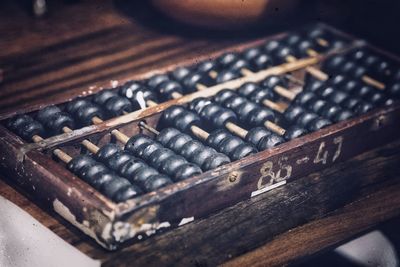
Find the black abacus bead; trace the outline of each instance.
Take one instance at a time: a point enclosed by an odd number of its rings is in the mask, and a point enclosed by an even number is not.
[[[395,98],[400,98],[400,82],[396,82],[391,84],[390,85],[388,89],[387,89],[390,95]]]
[[[303,91],[297,95],[296,96],[294,102],[299,105],[304,106],[308,106],[309,104],[309,103],[313,102],[318,98],[316,94],[312,92],[308,91]]]
[[[223,70],[219,72],[216,78],[216,82],[218,83],[222,83],[239,78],[241,75],[237,70],[231,69],[227,69],[229,70]]]
[[[276,118],[275,119],[275,114],[271,110],[264,108],[260,108],[253,110],[249,115],[249,122],[248,120],[247,124],[254,127],[255,126],[259,126],[265,124],[266,121],[274,122]]]
[[[256,47],[252,47],[243,51],[242,56],[245,60],[250,61],[258,57],[262,52],[260,48]]]
[[[266,136],[261,139],[257,147],[259,151],[261,151],[272,148],[285,142],[285,141],[282,137],[273,133],[270,135]]]
[[[306,134],[307,134],[307,130],[305,128],[294,125],[294,126],[289,127],[285,132],[284,137],[286,140],[291,140],[297,138]]]
[[[113,98],[118,96],[116,92],[109,90],[104,90],[97,93],[93,96],[93,102],[100,106],[104,106],[109,99]]]
[[[225,107],[229,109],[231,109],[237,112],[240,107],[248,102],[249,102],[246,98],[239,96],[235,95],[227,99],[222,103],[221,104]]]
[[[248,122],[249,119],[250,121],[250,113],[256,110],[259,110],[260,108],[258,105],[252,102],[248,101],[246,101],[235,110],[234,111],[238,114],[239,120],[240,121],[244,123]]]
[[[342,105],[343,107],[348,109],[350,110],[354,110],[359,103],[362,102],[361,99],[355,97],[351,97],[347,99],[342,103]]]
[[[82,155],[82,154],[75,157],[67,163],[67,169],[71,171],[72,173],[77,174],[78,174],[81,169],[86,166],[94,163],[95,161],[94,159],[87,155]]]
[[[142,186],[144,187],[147,192],[155,191],[156,190],[160,188],[164,187],[173,183],[171,179],[167,176],[160,174],[156,174],[158,175],[153,175],[144,181]]]
[[[305,112],[304,108],[298,105],[291,105],[285,110],[284,115],[284,116],[289,122],[293,122],[295,121]]]
[[[252,69],[258,71],[264,69],[265,69],[274,65],[273,59],[268,55],[264,53],[262,53],[257,57],[250,61],[250,65]]]
[[[168,127],[169,128],[166,128],[162,129],[156,137],[156,140],[164,146],[165,146],[169,143],[172,138],[180,134],[181,132],[178,130],[177,129]]]
[[[307,51],[307,50],[312,49],[312,50],[316,50],[314,43],[308,40],[302,40],[296,45],[295,52],[296,50],[296,55],[298,55],[301,57],[308,57],[309,55]]]
[[[353,79],[354,80],[347,80],[341,87],[340,85],[340,89],[346,92],[351,93],[356,93],[362,85],[363,84],[358,81]]]
[[[294,50],[287,46],[282,46],[278,48],[273,55],[274,57],[282,63],[286,62],[286,57],[295,55],[295,54]]]
[[[266,42],[263,48],[264,48],[265,51],[269,54],[270,54],[274,53],[277,49],[281,47],[281,44],[279,42],[275,40],[271,40],[271,41]]]
[[[68,113],[63,112],[59,112],[51,117],[45,124],[46,127],[51,130],[52,134],[59,134],[64,132],[62,127],[68,127],[69,129],[73,129],[74,127],[74,121]]]
[[[186,76],[190,74],[191,70],[189,68],[185,67],[178,67],[170,73],[170,76],[175,80],[181,82]]]
[[[150,89],[154,89],[155,88],[160,84],[163,82],[168,81],[170,80],[168,76],[164,74],[157,74],[153,76],[147,81],[147,84]]]
[[[165,160],[166,160],[169,158],[174,156],[176,154],[171,151],[171,150],[166,148],[162,148],[162,149],[157,150],[153,153],[152,153],[147,161],[149,164],[150,165],[159,170],[160,170],[161,166]]]
[[[366,98],[369,95],[373,93],[376,89],[372,88],[372,87],[367,85],[363,85],[358,91],[357,89],[357,96],[362,98]]]
[[[89,176],[89,174],[88,173],[91,168],[97,166],[95,165],[100,165],[102,164],[95,162],[97,161],[92,161],[94,162],[89,162],[86,164],[81,168],[75,174],[83,180],[89,183],[90,184],[94,181],[93,178],[96,175],[98,175],[98,172],[93,175],[94,176]],[[103,171],[103,173],[107,171],[110,172],[108,171],[110,170],[106,170],[106,171]]]
[[[351,111],[347,110],[341,110],[333,119],[334,122],[338,122],[346,120],[351,118],[355,116],[354,115]]]
[[[66,112],[68,112],[70,114],[76,114],[77,110],[81,108],[82,106],[86,106],[91,104],[91,102],[86,99],[82,98],[78,98],[68,102],[68,104],[66,106]]]
[[[197,85],[199,84],[207,86],[213,84],[213,80],[209,77],[209,75],[199,72],[192,72],[185,77],[182,82],[183,84],[183,88],[185,91],[185,93],[188,93],[197,91]]]
[[[187,164],[184,164],[178,168],[177,168],[175,177],[175,181],[181,181],[189,178],[200,174],[202,173],[201,169],[197,166],[193,164],[189,163],[185,163]]]
[[[227,52],[229,53],[226,53],[217,58],[218,63],[223,66],[228,66],[232,64],[233,63],[238,60],[238,56],[237,54],[232,52]]]
[[[278,85],[286,88],[288,85],[286,81],[286,80],[279,76],[275,75],[270,75],[261,82],[261,86],[264,87],[273,88]]]
[[[341,104],[347,99],[349,98],[349,94],[345,93],[347,92],[339,91],[337,91],[335,92],[329,96],[329,100],[333,103],[341,105],[339,104]]]
[[[211,101],[206,98],[202,97],[200,97],[193,100],[189,103],[189,110],[190,110],[198,114],[202,111],[203,108],[211,103]]]
[[[132,156],[126,152],[122,151],[121,151],[114,154],[109,158],[107,163],[105,163],[109,168],[117,172],[119,171],[126,162],[132,159]]]
[[[214,96],[215,103],[216,102],[221,104],[223,103],[228,99],[231,97],[236,96],[238,95],[232,90],[228,89],[224,89],[220,91]]]
[[[132,157],[129,160],[124,163],[118,171],[118,172],[121,176],[125,177],[132,182],[135,183],[138,181],[136,180],[141,178],[139,176],[138,178],[138,173],[141,169],[145,168],[149,168],[146,163],[145,163],[139,159]]]
[[[108,172],[102,172],[98,173],[92,177],[92,179],[91,186],[100,191],[103,186],[108,183],[115,178],[115,174],[114,174],[110,171],[106,171]]]
[[[324,84],[324,82],[317,79],[313,76],[311,74],[307,73],[305,77],[305,84],[303,90],[304,91],[317,92]]]
[[[327,106],[332,105],[325,100],[321,99],[315,99],[314,101],[309,103],[308,106],[310,109],[312,111],[318,114],[321,114],[323,109]]]
[[[173,99],[173,93],[177,93],[182,94],[184,93],[182,87],[178,82],[174,81],[165,81],[161,83],[156,87],[156,91],[161,95],[162,99],[166,100]]]
[[[316,131],[323,128],[328,126],[332,124],[333,123],[329,120],[322,118],[318,118],[309,123],[308,128],[311,131]]]
[[[345,57],[341,56],[333,56],[335,57],[328,58],[323,64],[323,69],[327,71],[329,73],[334,73],[338,72],[346,61]]]
[[[371,103],[375,106],[378,106],[383,105],[386,99],[386,95],[380,92],[376,91],[374,92],[373,92],[366,97],[366,101]]]
[[[326,87],[321,87],[317,92],[320,96],[324,98],[328,98],[337,91],[337,89],[331,86],[324,86]]]
[[[160,120],[160,125],[167,127],[169,126],[173,126],[176,119],[176,117],[177,117],[183,113],[187,112],[187,111],[184,107],[175,105],[166,109],[162,114]]]
[[[81,174],[80,178],[92,185],[94,183],[95,179],[95,177],[97,177],[102,174],[111,172],[109,170],[109,169],[102,164],[97,162],[96,162],[92,165],[87,165],[85,166],[90,166],[90,168],[86,169],[86,167],[82,168],[80,174]],[[87,169],[84,171],[82,170]]]
[[[139,152],[137,155],[139,157],[146,161],[149,160],[150,156],[156,151],[163,148],[163,147],[160,143],[152,141],[152,143],[142,145],[137,148]]]
[[[219,68],[219,66],[216,61],[211,60],[207,60],[202,62],[197,66],[197,71],[208,74],[211,71],[217,71]]]
[[[355,113],[360,114],[360,115],[368,112],[374,108],[375,107],[371,104],[367,102],[360,102],[355,108]]]
[[[126,200],[122,196],[126,196],[123,193],[123,191],[128,189],[131,185],[129,181],[128,180],[113,174],[113,178],[109,181],[105,183],[101,186],[100,191],[105,195],[110,198],[114,201],[118,202]],[[121,196],[117,193],[121,191]]]
[[[130,82],[121,87],[119,91],[119,94],[124,97],[130,100],[133,106],[134,110],[142,108],[139,104],[137,100],[138,98],[138,93],[141,92],[144,100],[147,101],[149,100],[157,102],[157,98],[154,92],[150,90],[140,83],[136,82]]]
[[[11,118],[7,121],[7,125],[6,125],[11,131],[16,132],[18,131],[19,133],[18,129],[22,127],[25,124],[34,120],[29,116],[27,115],[18,115],[16,116]]]
[[[276,93],[275,93],[273,89],[269,88],[259,88],[252,93],[249,98],[252,101],[258,104],[262,103],[266,99],[274,101],[275,100],[278,98]]]
[[[254,147],[244,143],[242,143],[233,150],[230,157],[233,161],[238,160],[251,155],[257,153],[257,151]]]
[[[95,156],[98,160],[106,164],[113,155],[121,151],[121,148],[117,145],[112,143],[108,143],[100,148],[96,153]]]
[[[212,170],[223,165],[230,163],[230,159],[228,157],[221,153],[217,153],[215,154],[214,154],[205,161],[203,167],[204,170]]]
[[[218,129],[211,132],[210,133],[206,140],[206,144],[216,149],[220,149],[221,147],[220,145],[223,140],[232,136],[227,130],[222,129]],[[238,137],[234,137],[236,138],[240,140]],[[222,153],[227,154],[225,153],[221,151]]]
[[[159,173],[158,171],[153,168],[149,167],[144,164],[143,165],[135,170],[135,172],[131,173],[131,176],[127,177],[128,176],[123,176],[126,177],[129,181],[134,183],[137,184],[143,188],[143,185],[146,180],[151,178],[151,176],[158,175]],[[147,189],[144,190],[148,191]]]
[[[232,111],[228,109],[222,109],[222,108],[215,114],[214,118],[212,115],[211,119],[213,125],[218,128],[222,128],[229,122],[235,123],[237,121],[237,117],[235,113]],[[207,108],[206,106],[205,110]],[[207,112],[204,113],[207,114]]]
[[[176,178],[176,175],[175,177],[178,168],[187,163],[187,161],[181,156],[175,154],[175,155],[172,156],[163,161],[160,166],[160,171],[168,175],[172,176]]]
[[[196,140],[190,140],[184,145],[183,146],[180,152],[180,155],[184,156],[183,157],[188,159],[189,157],[195,153],[198,153],[195,151],[200,151],[204,146],[202,143]]]
[[[125,145],[125,149],[134,155],[138,155],[140,152],[143,145],[145,146],[150,144],[154,142],[151,138],[143,134],[138,134],[136,135],[135,135],[130,138],[129,139]]]
[[[207,158],[209,158],[215,154],[216,154],[216,151],[213,149],[209,147],[204,147],[204,145],[201,149],[197,150],[189,156],[188,161],[189,161],[199,166],[204,170],[206,170],[204,164]]]
[[[340,87],[344,86],[350,81],[355,81],[353,80],[349,80],[346,76],[339,74],[337,74],[329,79],[328,82],[331,85],[335,87]]]
[[[239,87],[238,92],[241,95],[245,97],[250,97],[251,94],[258,89],[260,89],[259,85],[255,84],[257,83],[250,82],[246,82],[248,83],[245,83]]]
[[[36,135],[41,136],[43,136],[44,130],[42,124],[41,124],[33,119],[32,121],[25,124],[20,128],[17,130],[18,135],[19,135],[24,139],[28,141],[31,141],[32,137]]]
[[[102,119],[105,117],[103,112],[100,107],[91,103],[87,104],[89,105],[84,105],[79,107],[73,115],[76,117],[80,125],[84,126],[92,124],[92,119],[95,117]]]
[[[241,58],[237,60],[230,65],[229,68],[231,70],[239,72],[243,69],[248,69],[250,68],[250,64],[244,59],[241,59]]]
[[[200,116],[201,117],[206,120],[210,123],[212,123],[213,120],[220,111],[225,110],[218,105],[210,102],[207,105],[202,108],[199,114]],[[218,128],[222,128],[225,126],[223,125]],[[213,124],[215,127],[219,127],[217,126]]]
[[[326,105],[323,109],[321,113],[322,116],[330,120],[333,120],[342,110],[342,108],[340,106],[331,104],[330,105]]]
[[[185,144],[190,141],[192,140],[192,138],[186,134],[180,133],[171,139],[170,142],[168,142],[166,146],[177,153],[181,153],[180,152]]]
[[[226,136],[225,138],[219,141],[218,147],[213,146],[215,147],[214,148],[219,150],[220,152],[229,156],[232,158],[233,153],[234,151],[239,145],[244,144],[243,139],[242,141],[239,137],[231,136]]]
[[[247,136],[246,134],[245,140],[249,143],[253,144],[254,146],[258,147],[258,145],[262,139],[263,138],[266,136],[272,135],[271,134],[270,130],[269,132],[265,127],[255,127],[248,131]]]
[[[53,118],[53,116],[63,111],[57,106],[53,105],[50,106],[48,106],[38,111],[36,115],[36,119],[41,123],[44,124]]]
[[[301,126],[305,127],[305,128],[309,129],[309,126],[312,121],[318,118],[318,115],[314,113],[309,112],[305,112],[297,118],[297,123]]]
[[[105,107],[107,111],[111,117],[119,116],[124,114],[124,112],[130,112],[134,109],[130,101],[126,98],[118,96],[117,96],[110,99],[105,103]]]
[[[301,35],[293,32],[287,35],[284,40],[285,44],[286,44],[291,47],[295,47],[305,38]]]
[[[191,133],[191,128],[192,126],[196,126],[200,127],[201,126],[201,122],[200,117],[192,112],[185,112],[176,118],[174,123],[176,128],[183,132],[190,133]]]
[[[131,185],[127,187],[125,187],[123,188],[118,191],[117,192],[117,193],[113,195],[113,200],[118,203],[118,202],[122,202],[140,195],[143,193],[141,189],[137,186],[135,185]]]

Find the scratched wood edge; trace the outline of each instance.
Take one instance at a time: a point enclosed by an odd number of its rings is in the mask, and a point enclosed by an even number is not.
[[[214,266],[261,246],[283,233],[309,222],[327,216],[330,212],[379,190],[392,188],[400,183],[398,172],[399,168],[398,164],[400,156],[398,149],[400,144],[399,140],[388,145],[365,153],[349,160],[313,173],[286,185],[244,201],[215,213],[204,219],[195,220],[191,223],[149,238],[141,242],[125,246],[120,251],[105,254],[96,249],[88,247],[86,242],[76,246],[85,253],[103,262],[105,266],[127,266],[134,261],[136,265],[157,266]],[[385,219],[399,214],[395,212],[384,211]],[[399,208],[398,204],[394,205],[390,199],[380,204]],[[335,223],[344,223],[347,221],[340,221]],[[372,221],[371,225],[377,223]]]
[[[221,266],[279,266],[286,265],[297,262],[305,257],[310,256],[318,252],[324,251],[333,247],[339,243],[367,230],[380,223],[400,215],[400,198],[398,193],[400,190],[400,184],[396,184],[368,195],[338,210],[333,212],[326,217],[319,219],[298,227],[275,237],[274,239],[263,246],[232,260],[226,262]],[[336,223],[339,221],[344,223]],[[306,246],[301,244],[307,244]]]

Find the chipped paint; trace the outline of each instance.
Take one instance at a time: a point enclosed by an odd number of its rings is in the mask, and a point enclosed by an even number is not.
[[[298,165],[307,163],[309,161],[309,157],[307,156],[304,157],[296,160],[296,164]]]
[[[106,248],[112,249],[116,248],[112,246],[109,246],[97,237],[97,236],[93,229],[88,225],[82,224],[77,221],[75,215],[71,213],[71,212],[68,207],[65,206],[62,202],[57,199],[56,198],[53,202],[53,207],[55,211],[75,226],[94,239],[101,245]]]
[[[178,225],[179,226],[181,226],[191,222],[194,221],[194,217],[192,216],[193,217],[183,218],[182,219]]]

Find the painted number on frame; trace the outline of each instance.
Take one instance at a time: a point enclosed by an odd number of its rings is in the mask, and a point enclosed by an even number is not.
[[[327,149],[325,141],[321,142],[319,148],[315,157],[313,161],[315,164],[319,163],[326,164],[331,156],[331,162],[335,162],[338,157],[340,156],[342,148],[343,140],[343,136],[338,136],[340,137],[335,137],[333,140],[333,144],[336,145],[334,151],[330,151]]]

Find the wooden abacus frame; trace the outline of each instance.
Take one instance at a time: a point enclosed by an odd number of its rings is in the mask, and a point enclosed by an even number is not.
[[[139,240],[163,230],[173,228],[204,217],[218,210],[284,185],[289,182],[394,140],[399,136],[400,130],[400,104],[377,110],[350,120],[339,123],[283,144],[272,149],[264,151],[191,178],[119,204],[114,203],[72,174],[63,166],[50,158],[51,148],[60,147],[72,155],[77,154],[78,149],[74,146],[81,140],[88,138],[95,143],[101,145],[111,141],[110,131],[116,127],[129,136],[139,133],[138,121],[144,120],[152,126],[156,125],[161,112],[171,105],[184,104],[199,96],[211,96],[225,88],[235,88],[247,81],[259,81],[270,74],[281,74],[294,71],[301,78],[304,74],[304,67],[318,63],[322,58],[308,58],[274,67],[256,74],[219,85],[138,111],[94,125],[46,139],[38,143],[26,143],[0,124],[0,165],[15,175],[17,183],[36,198],[42,200],[68,221],[93,238],[105,248],[112,250],[127,240]],[[17,114],[31,112],[48,105],[62,103],[70,100],[64,98],[37,106],[30,106],[0,115],[0,121]],[[227,51],[241,50],[285,35],[281,34],[253,42],[219,51],[211,56],[215,57]],[[143,79],[157,73],[149,72],[139,77],[129,77],[129,79]],[[353,38],[328,26],[323,26],[346,38]],[[172,65],[157,72],[166,72],[177,66]],[[103,88],[99,86],[92,89],[93,94]],[[180,65],[191,65],[194,61],[187,61]],[[392,55],[385,53],[388,57],[400,61]],[[353,42],[352,47],[357,46],[359,42]],[[198,60],[211,57],[208,55]],[[374,51],[383,52],[371,47]]]

